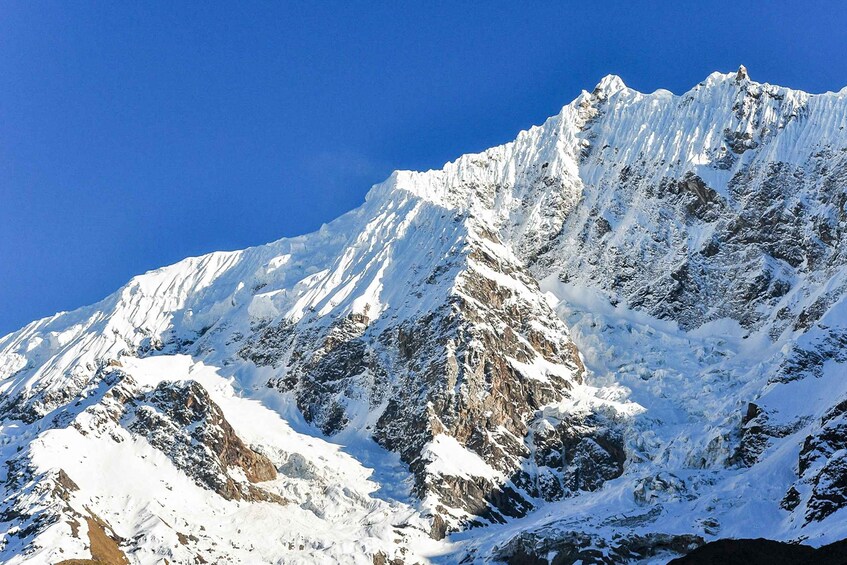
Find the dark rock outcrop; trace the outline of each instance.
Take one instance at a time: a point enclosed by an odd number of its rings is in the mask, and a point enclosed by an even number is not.
[[[799,457],[799,477],[812,487],[806,503],[805,517],[807,521],[820,521],[847,505],[847,399],[832,407],[822,418],[815,433],[805,438]]]
[[[254,451],[244,444],[203,387],[195,381],[167,382],[161,383],[152,391],[129,402],[124,420],[126,428],[146,438],[152,445],[166,453],[175,465],[194,478],[197,483],[212,490],[227,499],[264,500],[283,503],[281,497],[251,484],[271,480],[276,477],[276,469],[267,457]],[[232,477],[229,470],[234,467],[239,468],[250,483],[244,483]]]
[[[596,535],[573,531],[562,531],[543,529],[520,534],[494,551],[495,559],[513,565],[572,565],[576,563],[587,565],[612,565],[689,552],[705,543],[702,537],[692,535],[673,535],[657,533],[624,536],[618,535],[609,540]]]
[[[683,557],[669,561],[674,565],[710,565],[719,563],[725,565],[842,565],[847,562],[847,541],[840,541],[817,549],[807,545],[783,542],[761,539],[730,539],[713,541],[698,548]]]

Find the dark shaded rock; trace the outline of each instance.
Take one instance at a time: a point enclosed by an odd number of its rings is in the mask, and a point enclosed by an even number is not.
[[[711,565],[716,564],[731,565],[842,565],[847,562],[847,541],[841,541],[816,549],[810,546],[776,541],[759,538],[760,539],[733,539],[719,540],[703,545],[685,556],[672,560],[669,564],[680,565]]]
[[[692,535],[674,535],[655,533],[641,535],[617,536],[607,540],[595,535],[574,531],[560,531],[550,528],[520,534],[505,544],[493,550],[495,559],[514,565],[532,564],[569,565],[580,563],[587,565],[592,564],[615,565],[659,556],[686,553],[703,544],[703,537]]]
[[[604,482],[618,477],[623,473],[626,457],[623,432],[619,423],[613,419],[597,413],[577,414],[542,415],[532,424],[529,442],[533,449],[532,463],[535,467],[532,473],[524,471],[513,478],[514,483],[534,496],[550,501],[581,491],[591,491],[600,488]]]
[[[753,136],[750,132],[742,131],[744,132],[725,130],[724,135],[725,142],[734,153],[739,155],[751,149],[755,149],[760,144],[753,140]]]
[[[700,177],[692,173],[687,173],[677,186],[676,192],[680,194],[686,194],[693,195],[695,198],[689,198],[685,209],[688,214],[703,222],[713,222],[718,219],[725,206],[724,202],[714,189],[710,188]]]
[[[404,565],[405,561],[400,558],[391,558],[383,552],[379,552],[373,555],[373,565]]]
[[[799,421],[792,425],[778,425],[770,422],[769,415],[754,403],[748,403],[746,411],[742,418],[742,424],[740,430],[740,438],[737,448],[727,462],[731,465],[739,465],[747,467],[754,465],[773,440],[785,437],[796,431],[805,422]]]
[[[437,514],[433,516],[431,526],[430,535],[431,539],[440,540],[444,539],[448,530],[448,526],[444,519],[439,515]]]
[[[225,498],[283,502],[280,497],[248,484],[241,484],[230,476],[228,470],[231,466],[240,468],[251,484],[276,478],[276,469],[267,457],[254,451],[245,445],[203,387],[195,381],[161,382],[152,392],[141,396],[127,406],[125,425],[133,432],[143,436],[155,447],[166,453],[176,465],[194,479],[200,485],[211,489]]]
[[[693,495],[688,493],[688,487],[684,480],[671,473],[663,471],[655,475],[641,479],[637,482],[633,492],[633,496],[638,503],[644,505],[650,505],[654,504],[664,497],[672,500],[693,499]]]
[[[822,521],[840,509],[847,507],[847,400],[843,400],[828,410],[821,418],[815,430],[805,438],[799,455],[798,468],[800,482],[790,488],[780,505],[791,512],[805,500],[805,522]],[[811,493],[807,492],[811,485]],[[805,498],[800,492],[806,493]]]
[[[800,494],[795,487],[791,486],[784,497],[780,503],[780,507],[790,512],[794,510],[800,504],[801,500]]]
[[[53,494],[66,501],[70,498],[70,493],[80,490],[78,486],[66,473],[63,469],[60,469],[55,479],[56,483]]]
[[[276,367],[281,360],[281,356],[291,345],[295,332],[294,328],[290,324],[282,323],[265,327],[256,332],[253,339],[249,341],[237,352],[241,358],[254,362],[257,366],[267,366]]]

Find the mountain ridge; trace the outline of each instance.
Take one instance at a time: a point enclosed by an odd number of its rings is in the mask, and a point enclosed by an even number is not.
[[[5,433],[2,558],[11,563],[85,553],[83,529],[93,512],[134,559],[299,561],[397,559],[505,559],[559,552],[591,563],[635,554],[637,560],[662,559],[721,536],[770,537],[821,544],[846,536],[835,525],[846,500],[841,455],[843,345],[847,342],[847,258],[842,250],[847,230],[847,91],[815,95],[752,81],[740,71],[714,74],[683,95],[638,93],[610,74],[542,124],[519,133],[515,140],[426,172],[398,171],[369,191],[362,205],[309,234],[239,251],[211,253],[140,275],[98,304],[39,320],[0,339],[0,423]],[[139,428],[130,414],[156,391],[205,401],[231,422],[200,437],[199,460],[214,461],[219,432],[272,465],[278,476],[251,487],[235,468],[228,479],[263,494],[258,501],[221,501],[183,473],[189,451],[157,441],[157,429],[183,428],[176,405],[154,404],[159,419]],[[218,517],[255,512],[291,524],[291,531],[259,548],[260,537],[227,531],[219,535],[233,547],[221,549],[204,531],[212,526],[162,492],[156,513],[145,495],[78,477],[107,464],[98,458],[56,468],[64,443],[116,452],[129,444],[155,462],[149,473],[160,474]],[[329,533],[343,522],[362,540],[355,550]],[[78,488],[50,499],[55,476],[69,477]],[[248,412],[255,411],[279,437],[251,428]],[[378,527],[357,526],[367,508],[380,514]],[[117,500],[131,500],[139,511],[122,516]],[[293,448],[307,444],[324,455],[315,458]],[[149,523],[157,518],[167,526],[150,536]],[[742,513],[756,514],[759,523],[744,524]]]

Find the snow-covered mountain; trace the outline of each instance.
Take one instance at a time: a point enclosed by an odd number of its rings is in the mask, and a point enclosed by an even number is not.
[[[515,141],[426,172],[399,171],[369,192],[365,204],[310,234],[240,251],[213,253],[142,275],[96,305],[42,319],[0,339],[0,559],[5,563],[54,563],[82,558],[111,563],[389,563],[551,560],[561,563],[663,562],[716,538],[762,537],[821,545],[847,537],[847,92],[814,95],[751,81],[743,67],[736,73],[715,73],[681,97],[662,90],[642,95],[610,75],[541,125],[520,133]]]

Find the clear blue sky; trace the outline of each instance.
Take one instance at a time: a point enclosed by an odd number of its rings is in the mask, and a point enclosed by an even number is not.
[[[33,319],[100,300],[138,273],[212,250],[241,248],[311,231],[361,202],[368,188],[397,168],[432,169],[459,155],[511,140],[519,130],[542,121],[606,74],[617,73],[634,89],[686,91],[713,70],[732,71],[744,62],[753,78],[816,92],[839,89],[847,83],[847,13],[844,2],[579,2],[482,3],[266,2],[259,3],[6,1],[0,4],[0,335]]]

